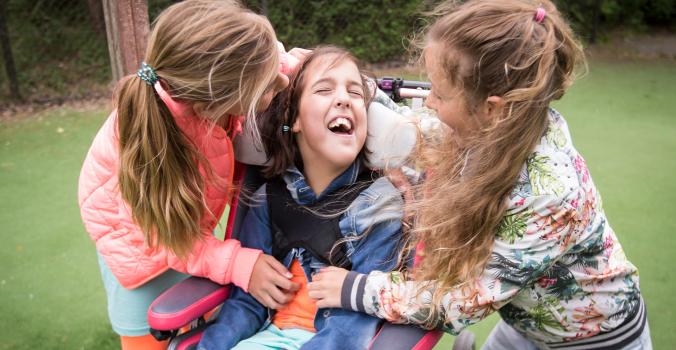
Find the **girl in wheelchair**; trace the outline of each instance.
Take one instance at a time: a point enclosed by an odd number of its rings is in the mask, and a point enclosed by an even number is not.
[[[312,51],[292,76],[289,88],[277,97],[261,128],[264,146],[269,160],[263,172],[268,181],[253,194],[253,203],[243,223],[240,236],[243,246],[258,249],[274,256],[293,272],[292,280],[302,286],[291,301],[277,310],[268,309],[237,286],[222,307],[215,322],[207,328],[198,349],[365,349],[375,334],[380,321],[366,314],[338,309],[319,309],[307,293],[307,284],[319,269],[328,265],[338,266],[365,274],[374,270],[395,268],[400,240],[403,201],[399,192],[386,177],[380,177],[365,165],[367,125],[367,110],[374,88],[368,84],[355,57],[345,50],[334,47],[323,47]]]

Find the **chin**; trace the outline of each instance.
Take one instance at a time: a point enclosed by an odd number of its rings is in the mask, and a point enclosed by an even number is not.
[[[342,168],[346,168],[348,167],[354,162],[358,155],[358,153],[351,153],[349,154],[334,154],[331,158],[331,162],[338,167]]]

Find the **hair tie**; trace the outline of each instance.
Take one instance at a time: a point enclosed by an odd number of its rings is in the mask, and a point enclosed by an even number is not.
[[[152,67],[147,64],[148,63],[142,62],[141,67],[137,72],[137,76],[138,76],[149,85],[152,86],[156,83],[159,79]]]
[[[546,12],[544,8],[542,7],[538,7],[534,16],[534,20],[539,24],[541,24],[543,21],[546,15]]]

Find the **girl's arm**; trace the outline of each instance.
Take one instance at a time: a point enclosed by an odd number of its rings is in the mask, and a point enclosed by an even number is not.
[[[229,297],[222,306],[214,323],[205,330],[199,345],[198,349],[229,349],[233,347],[240,341],[248,338],[255,334],[267,319],[268,313],[264,305],[260,304],[252,295],[247,293],[240,288],[233,288]],[[257,205],[250,208],[242,224],[242,246],[258,249],[269,254],[272,248],[272,238],[268,224],[267,205],[259,202],[261,190],[255,193]]]
[[[438,286],[437,281],[408,281],[398,272],[383,272],[375,271],[365,275],[334,268],[327,269],[316,275],[310,289],[321,307],[336,306],[366,313],[396,323],[409,323],[423,325],[427,328],[440,328],[455,335],[465,327],[481,320],[508,303],[522,290],[536,283],[541,284],[548,281],[551,266],[575,243],[590,220],[590,208],[585,209],[584,191],[572,191],[562,196],[548,195],[526,198],[519,211],[510,211],[508,216],[522,224],[501,228],[496,238],[491,257],[482,275],[475,280],[446,292],[438,303],[433,303],[432,295]],[[433,320],[426,320],[433,310],[437,312]],[[503,230],[520,228],[516,233]],[[580,203],[575,207],[570,204]]]
[[[242,247],[240,241],[233,239],[229,239],[221,241],[211,234],[203,233],[204,239],[196,241],[193,246],[193,251],[186,259],[182,260],[177,257],[172,253],[167,251],[166,254],[167,264],[173,269],[195,276],[205,277],[219,284],[227,284],[231,283],[248,292],[250,279],[254,271],[254,267],[261,254],[261,250]]]

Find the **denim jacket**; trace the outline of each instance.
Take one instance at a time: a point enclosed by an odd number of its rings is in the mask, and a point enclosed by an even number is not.
[[[352,264],[352,270],[361,273],[368,273],[374,270],[392,270],[396,265],[403,210],[403,201],[398,191],[385,177],[380,177],[360,193],[340,219],[339,226],[344,237],[353,239],[346,241],[346,252]],[[230,349],[240,341],[250,337],[270,324],[274,310],[269,310],[255,300],[252,296],[233,286],[229,299],[224,303],[215,323],[207,328],[198,349]],[[305,344],[301,349],[366,349],[374,335],[381,320],[359,312],[332,308],[318,310],[314,320],[316,335]],[[262,250],[267,254],[271,254],[273,241],[271,232],[265,186],[255,192],[253,204],[243,223],[240,238],[243,246]],[[287,169],[283,177],[294,200],[301,205],[309,205],[326,195],[344,186],[355,182],[364,165],[358,159],[343,173],[331,182],[324,192],[316,196],[299,170],[294,167]],[[302,248],[293,248],[285,257],[282,262],[288,269],[295,258],[299,261],[309,281],[312,275],[325,265]]]

